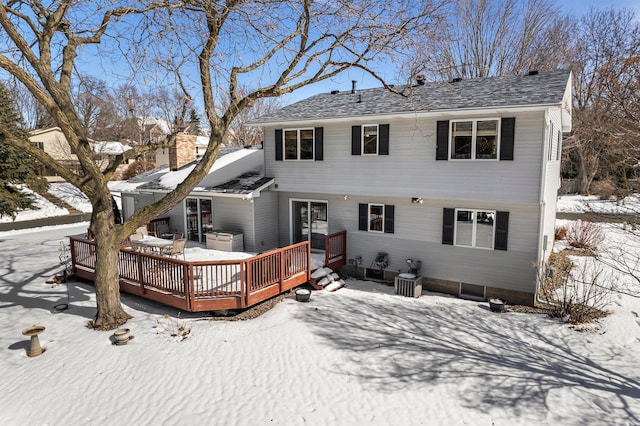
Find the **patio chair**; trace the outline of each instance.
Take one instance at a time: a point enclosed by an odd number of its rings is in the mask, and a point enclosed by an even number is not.
[[[168,223],[164,222],[161,222],[156,224],[155,229],[155,236],[160,238],[164,238],[168,239],[169,237],[167,236],[171,235],[170,232]]]
[[[129,238],[130,241],[135,241],[143,239],[144,237],[149,235],[148,231],[146,226],[142,226],[138,228],[137,229]]]
[[[177,239],[173,241],[172,245],[165,248],[161,249],[161,254],[171,257],[176,257],[180,254],[182,254],[184,260],[185,258],[185,252],[184,254],[186,243],[186,239],[182,238],[183,239]]]

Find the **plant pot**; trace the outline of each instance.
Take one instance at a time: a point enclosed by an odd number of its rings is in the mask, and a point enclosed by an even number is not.
[[[489,299],[489,306],[491,311],[494,312],[504,312],[506,307],[506,303],[500,299]]]
[[[113,342],[117,345],[123,345],[127,343],[130,339],[130,329],[126,328],[122,328],[116,330],[113,335],[115,342]]]
[[[311,291],[307,289],[300,289],[295,292],[296,299],[297,301],[302,302],[308,302],[310,301]]]

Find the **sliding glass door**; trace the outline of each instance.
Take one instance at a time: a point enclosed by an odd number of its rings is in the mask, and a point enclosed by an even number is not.
[[[305,200],[291,200],[290,204],[291,238],[291,243],[296,243],[310,240],[312,249],[324,250],[324,245],[325,237],[328,233],[328,215],[327,217],[328,206],[328,202]]]
[[[185,209],[186,237],[191,241],[205,242],[206,239],[205,234],[213,229],[213,221],[212,200],[205,198],[185,198]]]

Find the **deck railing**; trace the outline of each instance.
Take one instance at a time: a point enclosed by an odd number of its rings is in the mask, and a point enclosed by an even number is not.
[[[335,270],[346,264],[347,233],[346,230],[325,236],[325,266]]]
[[[250,306],[310,280],[311,251],[309,242],[303,242],[274,250],[247,259],[218,261],[187,261],[121,248],[119,254],[118,274],[121,290],[189,311],[203,311],[242,308]],[[95,242],[82,238],[70,237],[72,263],[76,276],[94,281],[96,263]]]

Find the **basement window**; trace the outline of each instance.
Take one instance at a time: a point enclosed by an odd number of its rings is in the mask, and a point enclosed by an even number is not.
[[[460,283],[459,292],[459,297],[464,299],[479,300],[485,300],[485,286],[475,284],[465,283]]]

